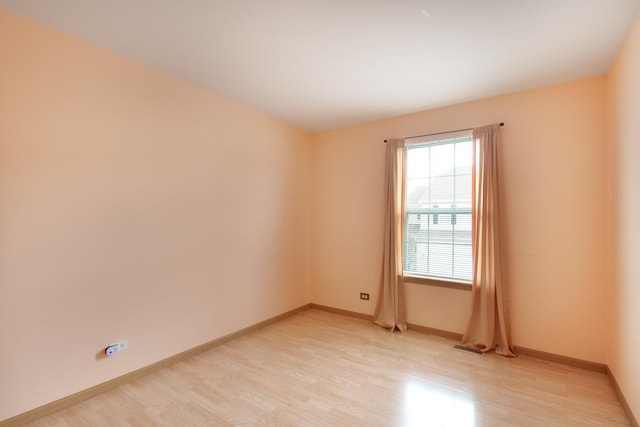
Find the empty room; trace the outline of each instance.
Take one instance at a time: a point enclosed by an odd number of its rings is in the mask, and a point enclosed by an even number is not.
[[[639,426],[640,405],[640,212],[640,0],[315,0],[127,0],[0,0],[0,426],[247,426]]]

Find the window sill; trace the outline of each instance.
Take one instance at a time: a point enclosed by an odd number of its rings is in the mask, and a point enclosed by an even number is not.
[[[470,291],[472,290],[472,286],[471,282],[459,281],[452,279],[448,279],[437,277],[425,276],[405,275],[404,278],[405,282],[423,285],[427,285],[447,288],[454,289]]]

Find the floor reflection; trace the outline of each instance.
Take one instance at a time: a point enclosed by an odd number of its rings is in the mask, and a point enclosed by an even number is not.
[[[402,426],[421,427],[432,426],[471,427],[475,426],[475,406],[472,396],[456,390],[431,382],[417,378],[411,378],[406,381],[404,387],[404,401],[402,419]]]

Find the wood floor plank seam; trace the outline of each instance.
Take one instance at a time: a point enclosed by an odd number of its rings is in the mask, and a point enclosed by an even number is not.
[[[514,346],[515,353],[547,361],[564,364],[570,366],[593,371],[598,372],[606,373],[610,380],[627,416],[633,427],[640,427],[640,426],[614,376],[608,365],[604,364],[541,351],[520,346]],[[409,323],[408,329],[451,339],[456,341],[460,341],[464,335],[459,333],[442,330]],[[368,320],[372,320],[374,316],[365,314],[323,305],[311,303],[311,308],[322,310],[342,315]]]
[[[520,346],[513,346],[517,354],[518,354],[567,365],[603,373],[607,373],[607,365],[601,363],[584,360],[528,348]],[[409,323],[407,328],[417,331],[458,341],[462,340],[463,334],[439,329],[411,323]],[[311,303],[311,308],[322,310],[334,313],[366,320],[372,320],[374,316],[365,314],[318,304]]]
[[[101,394],[166,367],[242,336],[274,323],[310,308],[311,304],[306,304],[221,337],[154,363],[81,391],[46,404],[10,418],[0,421],[0,427],[19,427]]]
[[[518,359],[504,358],[491,353],[482,358],[454,351],[450,333],[417,325],[402,334],[391,334],[372,324],[370,315],[313,304],[308,304],[215,340],[124,376],[4,421],[0,422],[2,427],[23,425],[34,420],[32,427],[91,425],[248,425],[331,425],[372,426],[403,425],[429,413],[436,425],[493,426],[532,425],[549,426],[638,425],[609,369],[604,372],[563,364],[557,357],[553,360],[526,356]]]

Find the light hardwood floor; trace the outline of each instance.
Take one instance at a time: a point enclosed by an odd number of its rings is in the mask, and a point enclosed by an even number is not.
[[[512,359],[489,354],[481,356],[453,350],[454,341],[417,332],[391,333],[366,321],[311,309],[286,319],[32,423],[31,426],[198,426],[202,425],[349,426],[611,426],[630,425],[606,375],[599,373],[527,357]]]

